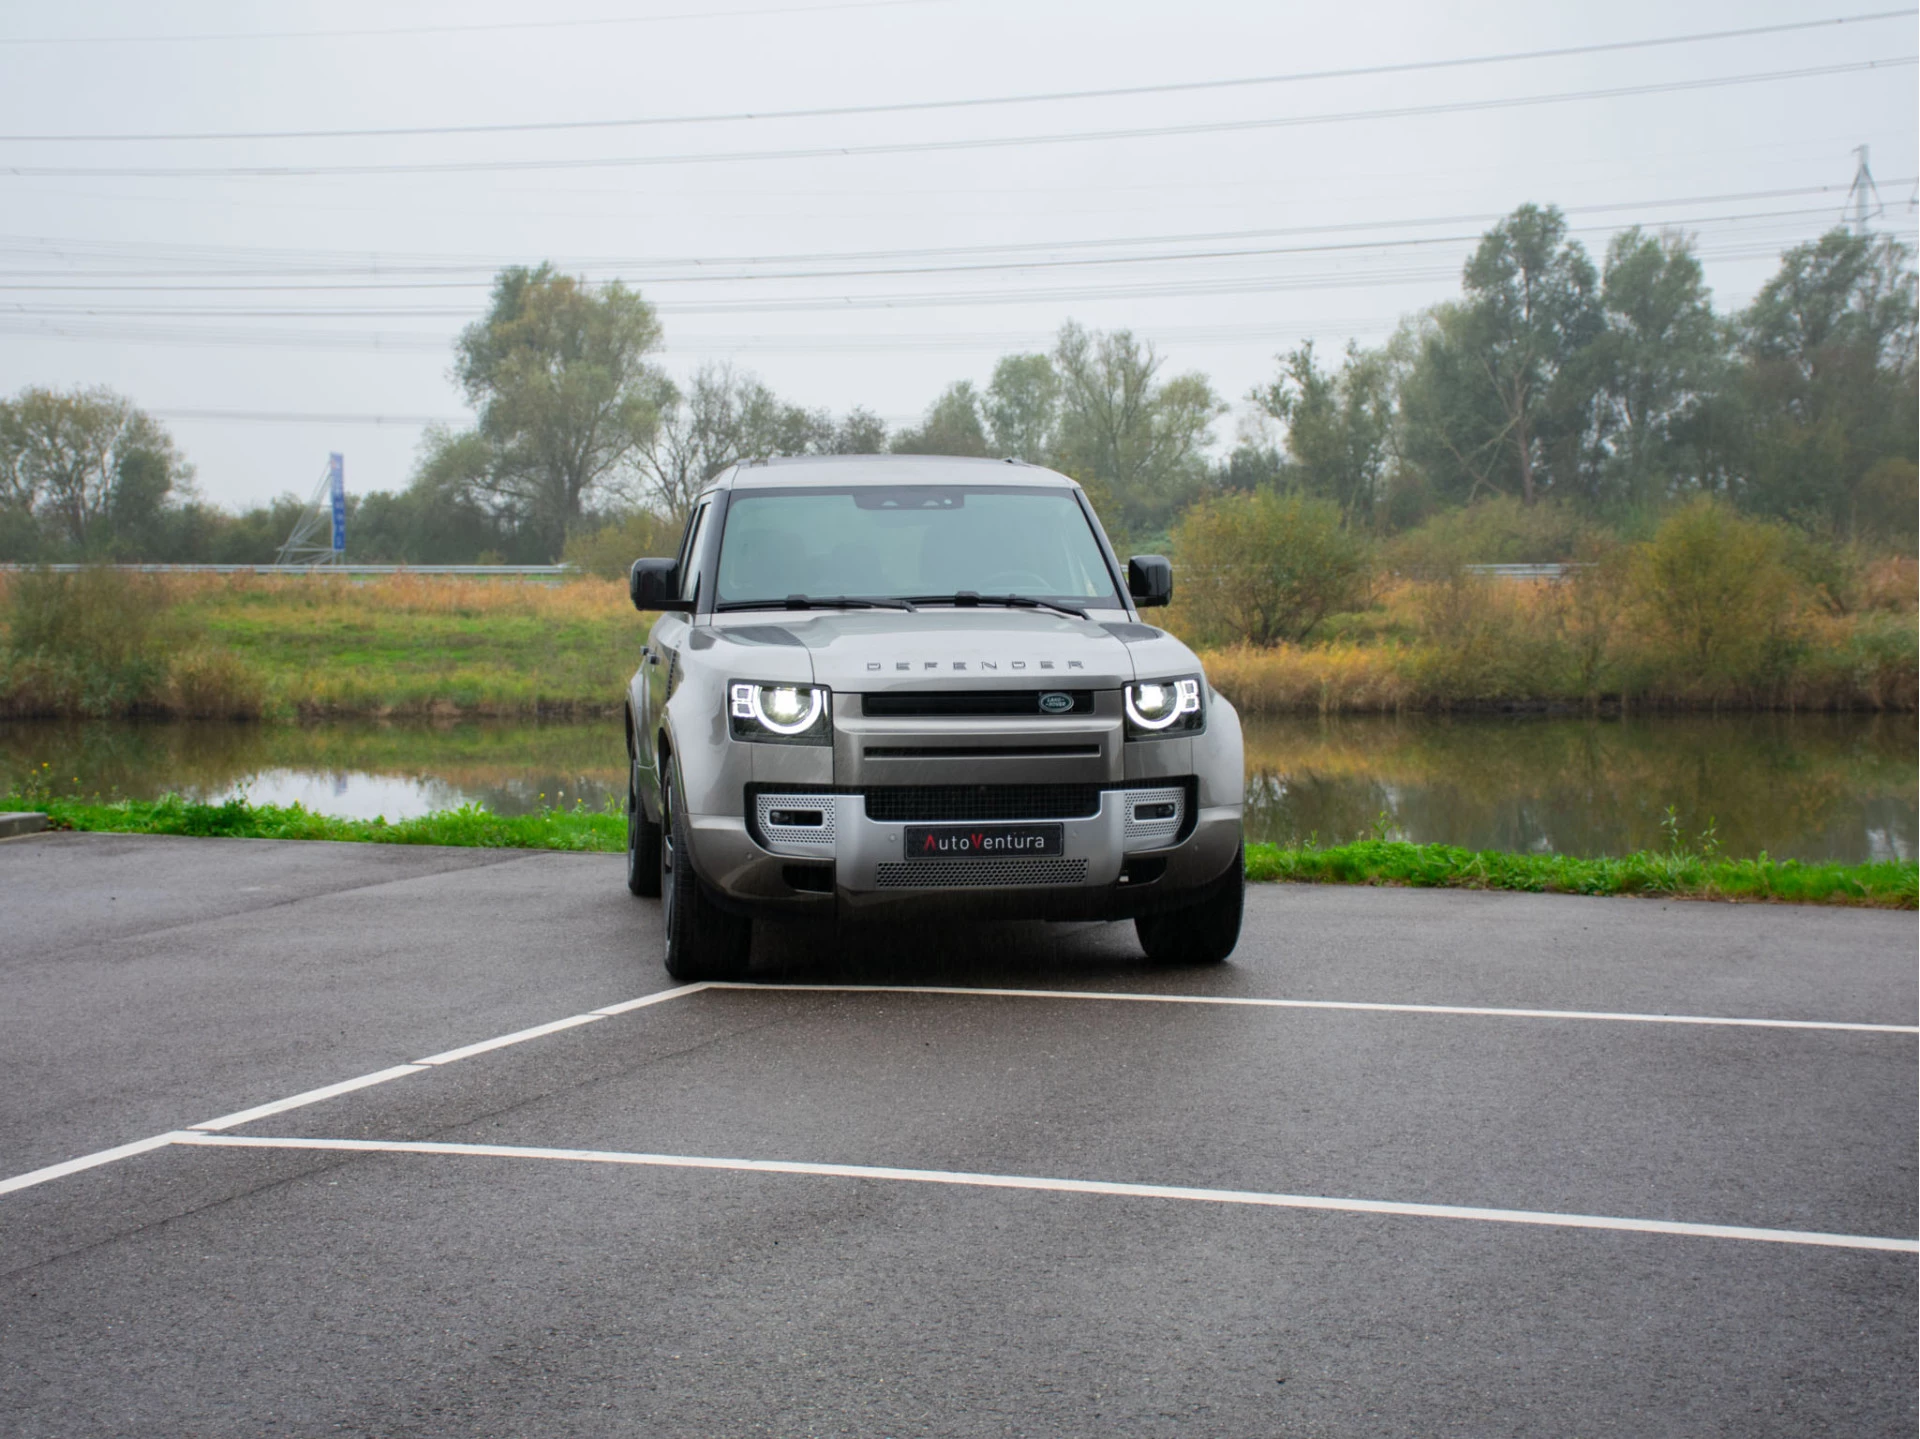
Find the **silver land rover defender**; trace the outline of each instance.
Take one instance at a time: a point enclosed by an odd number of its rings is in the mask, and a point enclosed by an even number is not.
[[[771,459],[726,470],[695,501],[677,557],[636,560],[629,583],[636,609],[660,612],[627,695],[629,890],[663,899],[666,969],[681,981],[744,976],[753,921],[802,915],[1133,920],[1143,949],[1155,961],[1219,962],[1236,946],[1242,911],[1242,738],[1235,709],[1211,689],[1192,650],[1136,614],[1171,599],[1172,567],[1158,555],[1118,562],[1081,488],[1065,476],[1017,462],[898,456]]]

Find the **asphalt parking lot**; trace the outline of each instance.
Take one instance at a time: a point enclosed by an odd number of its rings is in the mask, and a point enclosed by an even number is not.
[[[1916,1400],[1916,927],[1911,914],[1312,887],[1255,887],[1235,960],[1207,970],[1149,968],[1124,927],[1006,927],[774,937],[757,952],[760,985],[673,987],[659,967],[652,905],[625,895],[617,857],[54,834],[0,845],[0,1429],[6,1435],[1912,1435]]]

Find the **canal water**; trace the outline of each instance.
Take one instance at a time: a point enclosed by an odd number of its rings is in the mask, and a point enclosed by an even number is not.
[[[1605,719],[1526,717],[1287,719],[1247,725],[1247,831],[1252,839],[1330,844],[1372,834],[1482,848],[1592,855],[1666,846],[1669,807],[1687,843],[1709,833],[1725,856],[1855,860],[1915,857],[1917,818],[1916,720],[1914,716],[1745,715]],[[236,795],[348,817],[397,819],[472,801],[505,814],[549,804],[595,808],[619,801],[625,780],[619,723],[343,723],[309,725],[65,723],[0,722],[0,790],[38,771],[59,791],[150,798],[170,791],[212,801]]]

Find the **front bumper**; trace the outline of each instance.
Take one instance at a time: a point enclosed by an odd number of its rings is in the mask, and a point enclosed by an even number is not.
[[[1218,878],[1235,859],[1241,842],[1241,807],[1195,808],[1196,785],[1160,780],[1101,790],[1097,812],[1076,817],[977,818],[983,823],[1058,823],[1064,836],[1059,856],[976,859],[920,860],[906,858],[903,835],[908,825],[967,822],[963,816],[902,820],[872,818],[864,794],[754,787],[747,800],[748,816],[691,816],[690,827],[696,869],[720,900],[753,909],[794,912],[912,910],[957,910],[972,914],[1072,918],[1118,918],[1173,906]]]

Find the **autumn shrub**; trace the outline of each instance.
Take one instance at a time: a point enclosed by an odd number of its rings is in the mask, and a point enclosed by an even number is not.
[[[646,556],[663,556],[677,553],[681,536],[681,526],[650,512],[642,511],[590,531],[577,533],[568,539],[563,556],[564,563],[583,574],[624,581],[634,560]]]
[[[1281,645],[1268,648],[1242,644],[1211,651],[1204,657],[1210,682],[1244,715],[1267,716],[1301,712],[1336,713],[1390,712],[1404,707],[1414,696],[1402,654],[1391,648],[1337,644],[1315,647]]]
[[[250,720],[260,718],[266,706],[266,688],[258,672],[231,651],[204,645],[186,650],[171,661],[158,708],[177,716],[200,719]]]
[[[1263,492],[1222,496],[1198,503],[1185,513],[1172,536],[1182,626],[1203,643],[1245,642],[1260,646],[1303,641],[1330,615],[1363,599],[1372,563],[1367,540],[1344,526],[1339,506],[1323,499]]]
[[[1546,499],[1529,506],[1511,496],[1494,496],[1460,508],[1443,511],[1421,525],[1394,537],[1383,548],[1384,566],[1406,576],[1431,579],[1444,578],[1463,565],[1556,563],[1572,560],[1595,533],[1591,525],[1568,506]]]
[[[1662,699],[1712,699],[1759,696],[1782,687],[1798,656],[1812,594],[1790,566],[1791,544],[1784,525],[1744,517],[1722,501],[1702,497],[1674,511],[1630,557],[1624,602],[1633,619],[1643,683]]]
[[[166,681],[168,649],[175,638],[165,587],[153,577],[100,566],[68,573],[32,569],[12,576],[6,590],[6,670],[0,708],[13,715],[100,715],[158,707]]]
[[[1412,660],[1413,679],[1421,692],[1440,704],[1501,702],[1561,695],[1566,690],[1565,653],[1554,632],[1554,612],[1547,599],[1551,586],[1542,582],[1515,583],[1458,570],[1419,589],[1420,645]]]
[[[1861,581],[1860,603],[1863,609],[1912,616],[1920,599],[1920,561],[1910,554],[1879,557],[1865,566]]]
[[[165,578],[101,566],[74,572],[27,571],[12,576],[5,590],[6,644],[0,659],[0,713],[18,716],[83,717],[149,713],[194,718],[256,718],[265,708],[265,687],[259,675],[236,655],[208,641],[204,628],[174,602],[177,586]]]
[[[1809,618],[1802,633],[1803,647],[1793,671],[1783,687],[1785,703],[1794,708],[1896,710],[1914,710],[1920,687],[1920,640],[1910,616],[1869,612],[1845,617],[1820,615]]]

